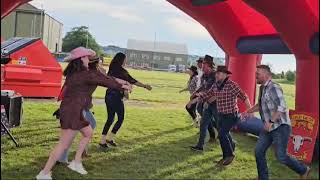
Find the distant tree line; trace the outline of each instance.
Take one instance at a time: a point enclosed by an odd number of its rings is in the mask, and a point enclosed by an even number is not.
[[[282,71],[281,73],[272,73],[272,78],[275,79],[285,79],[290,82],[295,82],[296,76],[296,71],[290,71],[290,70],[286,72]]]

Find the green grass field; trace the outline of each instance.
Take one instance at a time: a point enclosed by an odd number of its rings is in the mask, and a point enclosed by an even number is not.
[[[187,75],[183,74],[129,70],[132,75],[143,82],[151,84],[154,88],[151,92],[136,87],[126,103],[126,112],[124,124],[118,134],[117,139],[118,147],[104,151],[98,147],[100,136],[106,117],[105,105],[100,103],[94,106],[94,110],[97,121],[97,128],[90,146],[91,157],[85,158],[83,163],[90,174],[84,176],[78,175],[62,165],[56,166],[53,170],[53,179],[255,179],[257,175],[254,155],[255,137],[238,134],[233,134],[238,144],[236,150],[236,158],[232,165],[225,168],[216,167],[214,162],[222,158],[219,143],[206,145],[203,153],[192,152],[189,147],[197,142],[198,130],[190,126],[191,120],[184,108],[185,103],[188,99],[188,93],[179,94],[178,91],[186,85]],[[1,137],[2,144],[1,149],[1,179],[34,179],[45,163],[51,150],[58,140],[59,122],[51,114],[60,105],[53,100],[42,100],[34,101],[26,99],[24,103],[24,118],[22,126],[11,130],[21,145],[19,148],[15,148],[13,143],[6,137]],[[269,149],[268,154],[268,162],[271,179],[296,179],[300,177],[293,172],[276,161],[273,151]],[[294,85],[282,84],[290,108],[294,108]],[[311,178],[319,179],[317,163],[314,163]],[[98,88],[94,95],[98,98],[104,98],[105,88]],[[69,160],[73,159],[79,136],[72,147]]]

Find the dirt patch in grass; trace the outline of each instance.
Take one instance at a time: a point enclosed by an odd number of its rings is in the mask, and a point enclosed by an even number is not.
[[[149,108],[154,108],[158,107],[165,108],[184,108],[185,104],[179,103],[169,103],[151,102],[147,101],[131,100],[125,100],[124,102],[126,106],[134,107]],[[59,104],[60,103],[56,101],[58,100],[54,98],[24,98],[24,101],[27,102],[32,102],[49,103],[47,102],[55,103]],[[105,103],[105,99],[95,98],[93,100],[93,104],[96,105],[104,105]]]

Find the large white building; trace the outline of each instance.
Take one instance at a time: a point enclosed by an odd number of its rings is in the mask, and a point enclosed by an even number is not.
[[[143,67],[149,69],[167,70],[170,65],[175,65],[179,71],[183,71],[188,64],[188,52],[187,45],[183,44],[172,43],[166,42],[159,42],[149,41],[137,40],[129,39],[127,43],[126,56],[127,54],[128,65],[134,67]]]

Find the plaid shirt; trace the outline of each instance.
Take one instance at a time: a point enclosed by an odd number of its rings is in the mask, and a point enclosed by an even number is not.
[[[223,88],[220,90],[218,90],[217,83],[213,84],[213,85],[210,90],[200,97],[206,101],[212,97],[216,97],[217,107],[218,113],[223,114],[227,114],[234,113],[239,111],[239,109],[237,105],[237,98],[239,98],[243,101],[244,101],[248,98],[246,94],[242,91],[238,84],[233,81],[229,79],[228,79],[225,84]]]
[[[276,112],[280,112],[280,118],[274,122],[271,128],[271,131],[279,127],[280,125],[285,124],[291,126],[291,122],[289,116],[289,112],[284,98],[282,89],[279,84],[276,83],[270,80],[264,85],[264,88],[261,88],[262,92],[261,93],[261,97],[259,105],[259,110],[261,118],[263,121],[272,119],[272,114]]]
[[[187,85],[188,85],[188,90],[190,94],[193,94],[197,89],[198,77],[196,76],[192,76],[194,77],[190,78]]]

